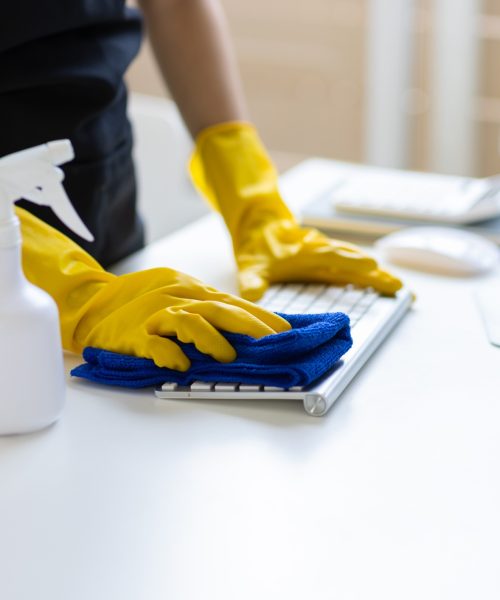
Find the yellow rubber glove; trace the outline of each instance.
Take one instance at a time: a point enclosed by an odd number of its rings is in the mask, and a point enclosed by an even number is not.
[[[63,348],[80,353],[85,346],[92,346],[126,354],[152,359],[157,365],[183,371],[189,368],[190,362],[177,344],[163,336],[174,336],[184,342],[192,342],[198,350],[221,362],[230,362],[236,358],[235,350],[218,330],[246,334],[256,338],[289,329],[290,325],[282,318],[238,297],[218,291],[185,274],[166,268],[159,268],[118,276],[105,271],[93,258],[65,236],[24,210],[17,208],[16,212],[21,222],[23,241],[22,252],[24,272],[29,281],[48,292],[56,300],[59,310]]]
[[[238,269],[240,294],[250,300],[259,300],[271,282],[318,282],[336,284],[353,284],[372,287],[385,294],[394,294],[402,285],[400,280],[379,268],[376,261],[354,245],[331,239],[314,229],[301,227],[283,201],[279,193],[277,173],[262,144],[254,127],[246,123],[230,122],[211,127],[201,132],[196,141],[196,147],[190,162],[190,171],[194,184],[224,219],[231,236]]]

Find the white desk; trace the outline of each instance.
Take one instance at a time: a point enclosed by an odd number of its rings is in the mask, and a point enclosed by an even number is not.
[[[416,307],[368,364],[325,418],[308,417],[298,402],[158,402],[150,391],[131,392],[68,380],[68,403],[63,417],[57,425],[36,435],[0,439],[0,600],[253,600],[257,599],[372,600],[471,600],[499,600],[500,590],[500,350],[488,344],[471,295],[474,286],[486,284],[487,279],[449,279],[399,271],[419,295]],[[217,217],[209,217],[158,243],[128,261],[128,268],[167,265],[184,270],[221,287],[232,289],[234,282],[229,246]],[[310,163],[291,172],[285,179],[284,192],[292,203],[329,179],[325,163]],[[78,357],[67,357],[67,369],[79,363]]]

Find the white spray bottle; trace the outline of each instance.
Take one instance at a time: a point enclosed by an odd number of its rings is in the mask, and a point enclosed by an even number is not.
[[[50,206],[61,220],[71,229],[83,238],[92,241],[92,236],[72,206],[61,184],[64,174],[57,166],[73,159],[73,149],[69,140],[58,140],[11,154],[0,159],[0,435],[26,433],[46,427],[58,419],[63,409],[65,394],[65,381],[57,306],[52,298],[44,291],[28,282],[23,273],[21,263],[21,239],[19,219],[15,216],[13,205],[14,201],[24,198],[40,205]]]

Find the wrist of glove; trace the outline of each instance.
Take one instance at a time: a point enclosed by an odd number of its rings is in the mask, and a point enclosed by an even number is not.
[[[222,362],[231,362],[237,355],[220,331],[246,334],[256,338],[290,329],[289,324],[282,318],[240,298],[219,291],[189,276],[167,268],[154,269],[118,276],[107,272],[81,248],[63,235],[22,209],[16,209],[21,222],[23,241],[23,269],[29,280],[49,293],[55,300],[59,309],[63,347],[79,353],[86,346],[93,346],[117,352],[151,359],[159,366],[183,371],[189,368],[190,362],[172,337],[184,342],[193,343],[198,350]]]
[[[203,131],[196,140],[196,147],[190,163],[190,171],[194,184],[210,203],[222,216],[231,235],[238,272],[240,294],[251,301],[260,298],[271,283],[288,281],[339,284],[351,283],[362,286],[370,286],[386,294],[393,294],[402,286],[400,280],[380,268],[375,260],[355,245],[331,239],[314,229],[304,228],[300,226],[282,199],[278,187],[278,176],[254,128],[247,123],[231,122],[214,126]]]

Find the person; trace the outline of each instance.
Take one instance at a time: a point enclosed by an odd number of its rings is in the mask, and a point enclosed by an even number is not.
[[[184,371],[190,362],[169,336],[174,336],[223,362],[235,359],[235,352],[220,331],[244,333],[258,337],[290,328],[285,320],[254,305],[270,283],[281,281],[313,281],[370,286],[390,295],[402,285],[398,279],[380,268],[375,260],[353,245],[329,239],[316,230],[301,228],[279,194],[276,171],[249,119],[221,7],[216,0],[140,0],[140,10],[125,7],[124,0],[50,0],[4,4],[2,19],[7,25],[0,41],[0,116],[1,122],[0,155],[58,138],[70,138],[75,149],[76,160],[65,166],[65,187],[79,214],[96,238],[93,244],[71,239],[72,235],[48,209],[22,202],[17,210],[23,232],[23,266],[28,279],[51,294],[58,304],[63,347],[78,352],[88,345],[153,359],[156,364]],[[166,267],[116,276],[105,269],[144,244],[143,226],[136,210],[131,128],[126,115],[127,92],[123,76],[139,47],[144,19],[159,67],[196,145],[189,169],[194,183],[224,220],[232,240],[241,297],[227,294]]]

